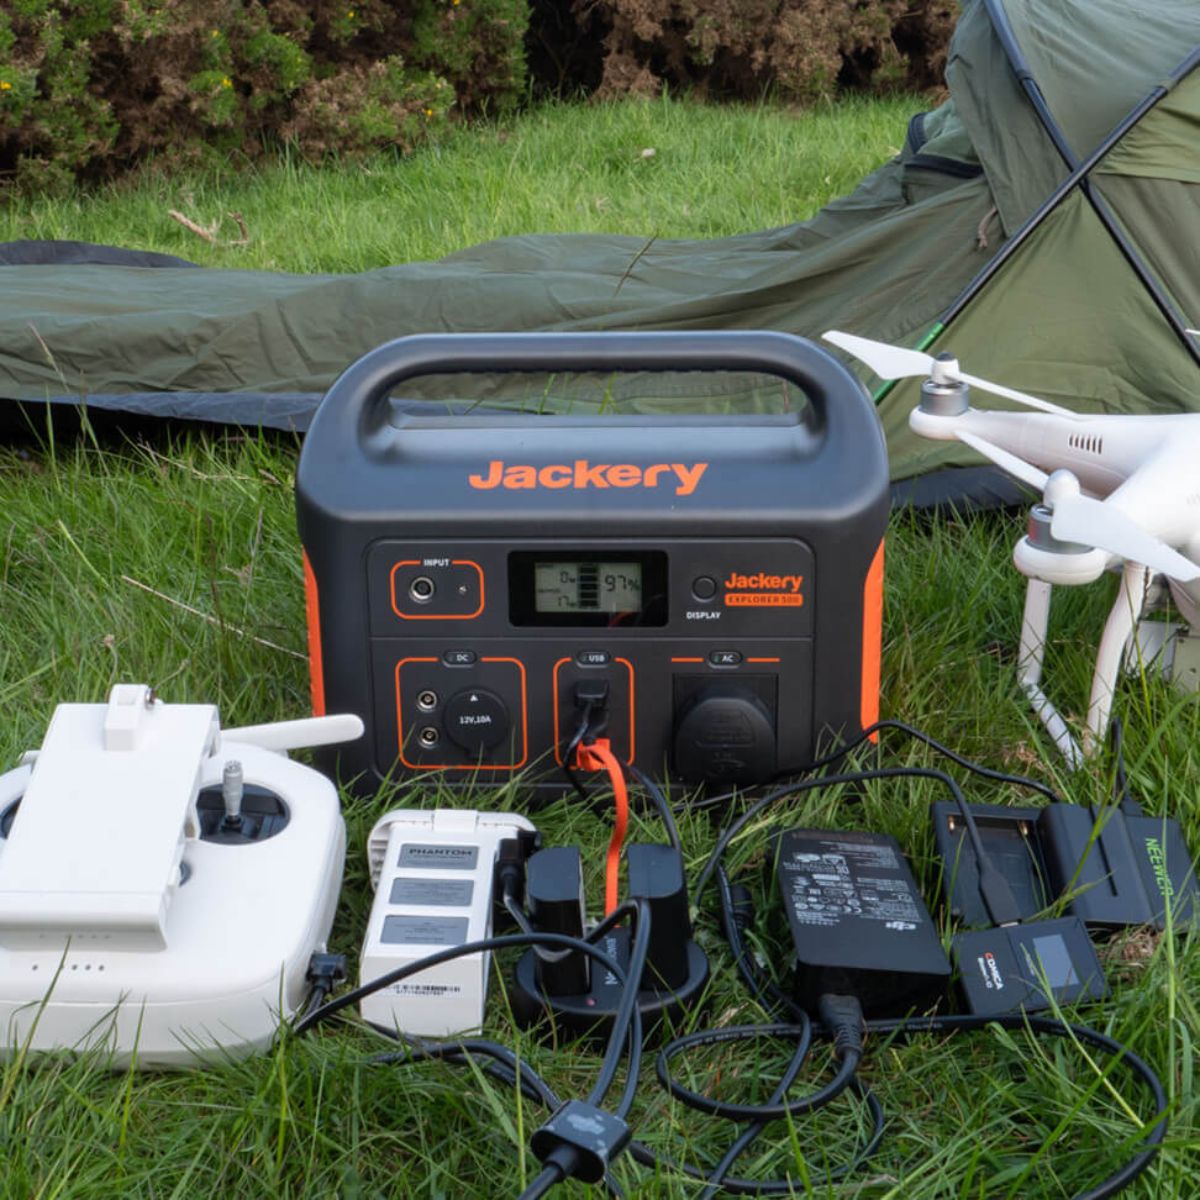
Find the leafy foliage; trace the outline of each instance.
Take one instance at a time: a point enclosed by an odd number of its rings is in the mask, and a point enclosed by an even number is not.
[[[457,115],[510,109],[528,95],[528,56],[539,91],[592,92],[602,97],[672,87],[753,100],[769,89],[786,98],[807,101],[830,96],[838,87],[930,86],[938,81],[956,11],[950,0],[456,0],[12,0],[0,8],[0,179],[50,191],[76,180],[107,177],[146,159],[200,166],[257,158],[271,142],[288,141],[307,157],[353,156],[384,147],[408,152]]]
[[[309,154],[353,154],[385,146],[410,150],[453,111],[509,107],[523,94],[526,0],[312,0],[15,0],[0,10],[0,173],[46,188],[77,178],[106,174],[152,155],[171,161],[237,154],[254,158],[274,134],[284,136]]]
[[[663,84],[752,99],[770,88],[784,98],[807,100],[828,98],[838,86],[872,87],[907,86],[926,87],[939,82],[947,45],[958,8],[950,0],[599,0],[572,0],[572,12],[591,40],[603,47],[598,84],[601,95],[658,90]]]

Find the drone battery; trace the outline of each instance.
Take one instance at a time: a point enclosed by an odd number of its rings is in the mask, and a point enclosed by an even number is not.
[[[697,333],[418,336],[387,343],[351,366],[325,396],[304,443],[297,474],[298,523],[304,548],[314,709],[357,712],[369,727],[361,748],[339,752],[340,775],[361,789],[441,771],[450,785],[503,784],[521,771],[561,789],[563,755],[580,723],[584,695],[602,695],[613,754],[659,779],[750,783],[809,764],[822,740],[853,736],[877,717],[884,536],[889,506],[887,448],[865,389],[834,358],[812,343],[777,333]],[[475,408],[465,414],[405,397],[405,385],[419,376],[518,371],[536,375],[719,372],[774,389],[784,411],[734,415],[597,413],[560,415]]]
[[[953,938],[952,952],[966,1006],[975,1015],[993,1016],[1020,1011],[1034,1012],[1054,1006],[1104,999],[1109,994],[1100,963],[1084,924],[1077,916],[962,933]]]
[[[1177,820],[1131,815],[1116,807],[1098,811],[1067,803],[1052,803],[1042,808],[971,805],[971,809],[989,857],[1008,882],[1023,920],[1031,919],[1062,897],[1067,898],[1066,910],[1094,931],[1111,931],[1134,926],[1193,928],[1200,920],[1200,902],[1194,866]],[[956,803],[939,801],[932,806],[935,839],[943,864],[943,887],[952,918],[974,929],[991,923],[979,892],[977,861]]]
[[[437,952],[487,938],[492,933],[494,872],[498,858],[513,841],[532,846],[537,833],[527,819],[515,814],[443,809],[428,811],[396,809],[378,820],[368,839],[368,861],[375,894],[360,957],[360,983],[366,985]],[[483,1022],[491,954],[481,950],[437,965],[376,989],[361,999],[363,1019],[385,1029],[415,1036],[437,1037],[478,1029]]]
[[[952,971],[934,925],[897,840],[889,836],[865,831],[782,830],[777,839],[776,878],[796,952],[794,995],[806,1010],[815,1013],[822,994],[854,994],[868,1017],[898,1017],[930,1009],[945,996]]]

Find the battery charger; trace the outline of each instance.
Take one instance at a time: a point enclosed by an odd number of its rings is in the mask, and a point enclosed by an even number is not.
[[[663,844],[630,844],[626,850],[628,900],[644,902],[650,918],[649,944],[637,1002],[647,1028],[665,1020],[676,1026],[685,1010],[698,1002],[709,976],[708,958],[692,937],[682,855],[675,847]],[[601,970],[579,953],[547,958],[531,948],[519,961],[514,974],[513,1003],[515,1013],[525,1026],[550,1019],[556,1028],[596,1037],[608,1034],[625,988],[611,972]],[[542,849],[529,859],[526,870],[526,900],[533,929],[582,938],[587,924],[582,879],[582,864],[578,846]],[[624,969],[628,969],[634,930],[620,925],[605,935],[599,946]]]
[[[1175,929],[1194,928],[1200,919],[1200,901],[1193,863],[1177,820],[1140,815],[1132,803],[1100,810],[1057,801],[1042,807],[969,806],[989,858],[1008,882],[1023,921],[1063,900],[1064,911],[1082,920],[1089,929],[1100,932],[1144,925],[1164,930],[1168,920]],[[978,885],[978,859],[957,804],[935,801],[931,810],[936,846],[943,865],[942,882],[947,905],[953,917],[968,928],[990,924]]]

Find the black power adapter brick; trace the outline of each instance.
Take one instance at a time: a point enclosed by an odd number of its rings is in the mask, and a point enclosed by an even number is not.
[[[857,997],[867,1017],[896,1017],[928,1010],[945,997],[952,969],[917,885],[896,839],[873,832],[792,829],[779,832],[776,844],[776,877],[796,951],[794,998],[807,1011],[815,1013],[822,995],[847,994]]]

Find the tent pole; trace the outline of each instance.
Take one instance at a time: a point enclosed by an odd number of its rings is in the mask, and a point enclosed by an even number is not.
[[[1068,195],[1085,180],[1095,168],[1136,124],[1200,64],[1200,47],[1197,47],[1123,119],[1116,125],[1096,148],[1072,170],[1046,201],[1007,239],[920,340],[915,349],[926,350]],[[877,405],[892,391],[898,381],[892,380],[882,384],[872,395]],[[1192,356],[1200,362],[1193,338],[1184,329],[1182,337]],[[1017,71],[1018,78],[1031,77],[1026,69]],[[1177,334],[1184,327],[1173,319]],[[1174,313],[1166,310],[1169,321]]]
[[[1196,48],[1171,74],[1165,82],[1155,87],[1105,138],[1063,181],[1054,192],[1014,233],[963,290],[941,317],[943,327],[957,316],[1013,254],[1042,223],[1116,145],[1130,129],[1200,63],[1200,48]]]
[[[1076,182],[1103,225],[1194,361],[1200,366],[1200,347],[1188,332],[1185,322],[1119,225],[1103,197],[1094,188],[1084,172]],[[1001,0],[984,0],[986,10],[1009,63],[1043,127],[1069,170],[1076,173],[1080,164],[1049,109],[1044,97],[1018,44]],[[1170,83],[1172,87],[1200,61],[1200,54],[1194,51],[1177,70],[1183,72]]]

